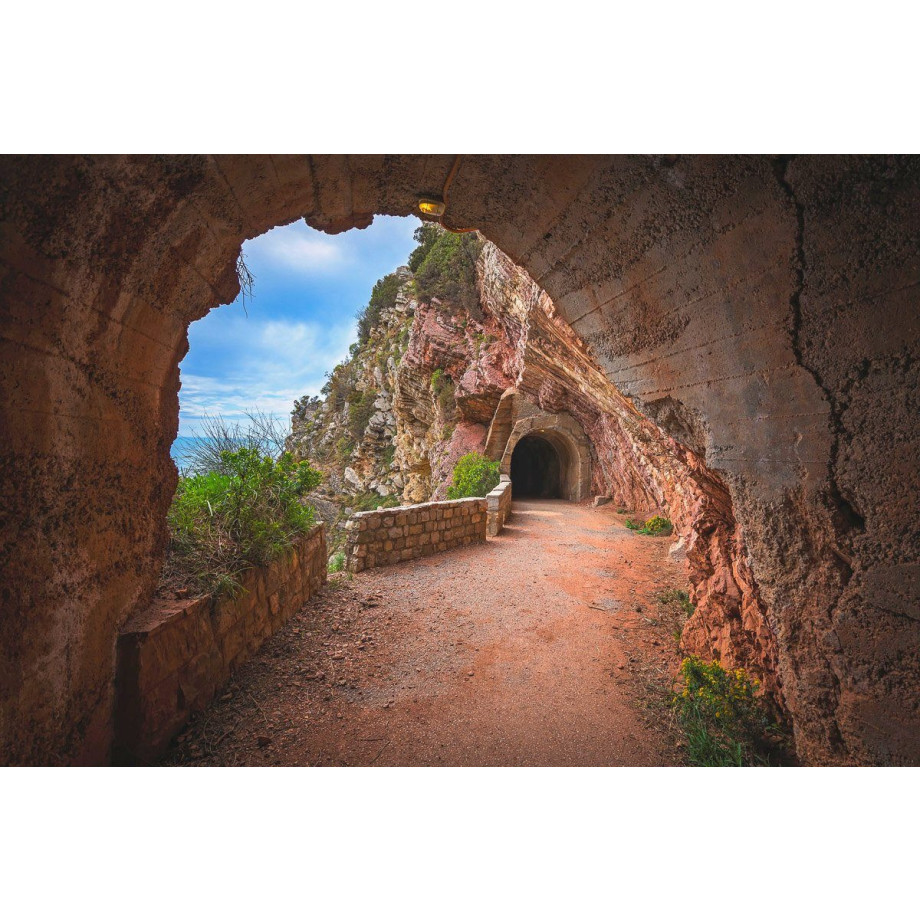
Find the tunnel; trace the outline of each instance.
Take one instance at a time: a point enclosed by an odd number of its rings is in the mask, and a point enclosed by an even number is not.
[[[920,431],[915,423],[920,370],[917,310],[920,162],[916,157],[710,156],[290,156],[115,156],[5,157],[0,164],[0,372],[1,466],[0,757],[4,763],[99,763],[108,760],[113,719],[115,640],[126,617],[150,604],[167,543],[166,516],[178,476],[168,450],[178,430],[179,363],[187,350],[189,324],[240,294],[240,245],[276,226],[299,220],[331,233],[370,225],[375,214],[408,215],[450,185],[447,226],[476,229],[528,272],[596,358],[598,379],[621,392],[638,444],[654,445],[663,431],[695,480],[720,499],[701,505],[676,492],[674,518],[690,541],[689,576],[706,597],[693,624],[702,650],[773,675],[792,723],[799,757],[809,763],[920,763],[918,575]],[[571,447],[562,497],[587,500],[596,456],[616,457],[626,491],[654,464],[624,439]],[[550,415],[516,437],[558,426]]]
[[[514,424],[501,459],[500,470],[511,479],[515,497],[559,498],[570,501],[583,501],[591,495],[591,456],[588,438],[578,422],[566,413],[533,415],[519,418]]]
[[[514,487],[516,497],[562,498],[561,485],[564,477],[563,460],[555,447],[547,440],[537,435],[528,435],[521,439],[515,447],[511,458],[511,476]]]

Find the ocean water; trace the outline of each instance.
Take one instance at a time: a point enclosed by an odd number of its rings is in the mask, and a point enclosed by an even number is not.
[[[195,448],[202,443],[211,439],[194,436],[179,436],[173,443],[171,449],[171,455],[178,468],[181,472],[186,469],[190,461],[191,456]]]

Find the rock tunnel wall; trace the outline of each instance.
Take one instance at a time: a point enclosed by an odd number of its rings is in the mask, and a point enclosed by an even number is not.
[[[740,582],[751,579],[774,641],[777,673],[802,757],[812,763],[920,763],[920,556],[918,290],[920,271],[920,160],[908,157],[463,157],[452,186],[447,218],[453,225],[474,226],[527,270],[591,349],[607,379],[629,398],[638,427],[650,418],[686,452],[686,465],[726,501],[721,532]],[[0,748],[8,763],[90,763],[107,759],[111,741],[115,635],[121,622],[151,599],[165,545],[165,513],[177,479],[168,451],[178,426],[178,364],[187,349],[187,324],[238,293],[235,263],[243,240],[300,217],[330,232],[368,224],[374,213],[410,214],[419,195],[438,194],[455,159],[448,156],[204,157],[7,157],[0,161],[0,560],[3,576],[0,640]],[[624,468],[619,488],[643,491]]]

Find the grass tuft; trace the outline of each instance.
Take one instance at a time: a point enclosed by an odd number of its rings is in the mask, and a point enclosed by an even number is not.
[[[297,463],[287,452],[276,458],[263,454],[256,446],[221,451],[212,470],[181,477],[168,514],[170,540],[165,573],[167,584],[213,593],[234,594],[239,590],[241,573],[249,568],[266,563],[279,555],[314,526],[315,510],[301,499],[320,484],[322,474],[305,462]]]
[[[670,535],[673,531],[673,526],[670,520],[657,514],[644,523],[626,519],[625,526],[639,534],[653,536],[665,536]]]
[[[327,568],[329,573],[337,573],[343,571],[345,567],[346,557],[344,551],[338,551],[330,557]]]

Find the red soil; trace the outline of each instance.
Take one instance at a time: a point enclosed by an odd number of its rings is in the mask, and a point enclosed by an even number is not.
[[[308,605],[241,670],[225,694],[181,737],[170,759],[172,763],[322,765],[649,765],[679,763],[680,751],[670,728],[665,696],[679,659],[673,635],[676,612],[656,600],[667,588],[687,586],[682,569],[667,560],[668,539],[639,536],[626,529],[610,507],[594,508],[557,501],[515,501],[513,515],[503,535],[482,545],[337,580]]]

